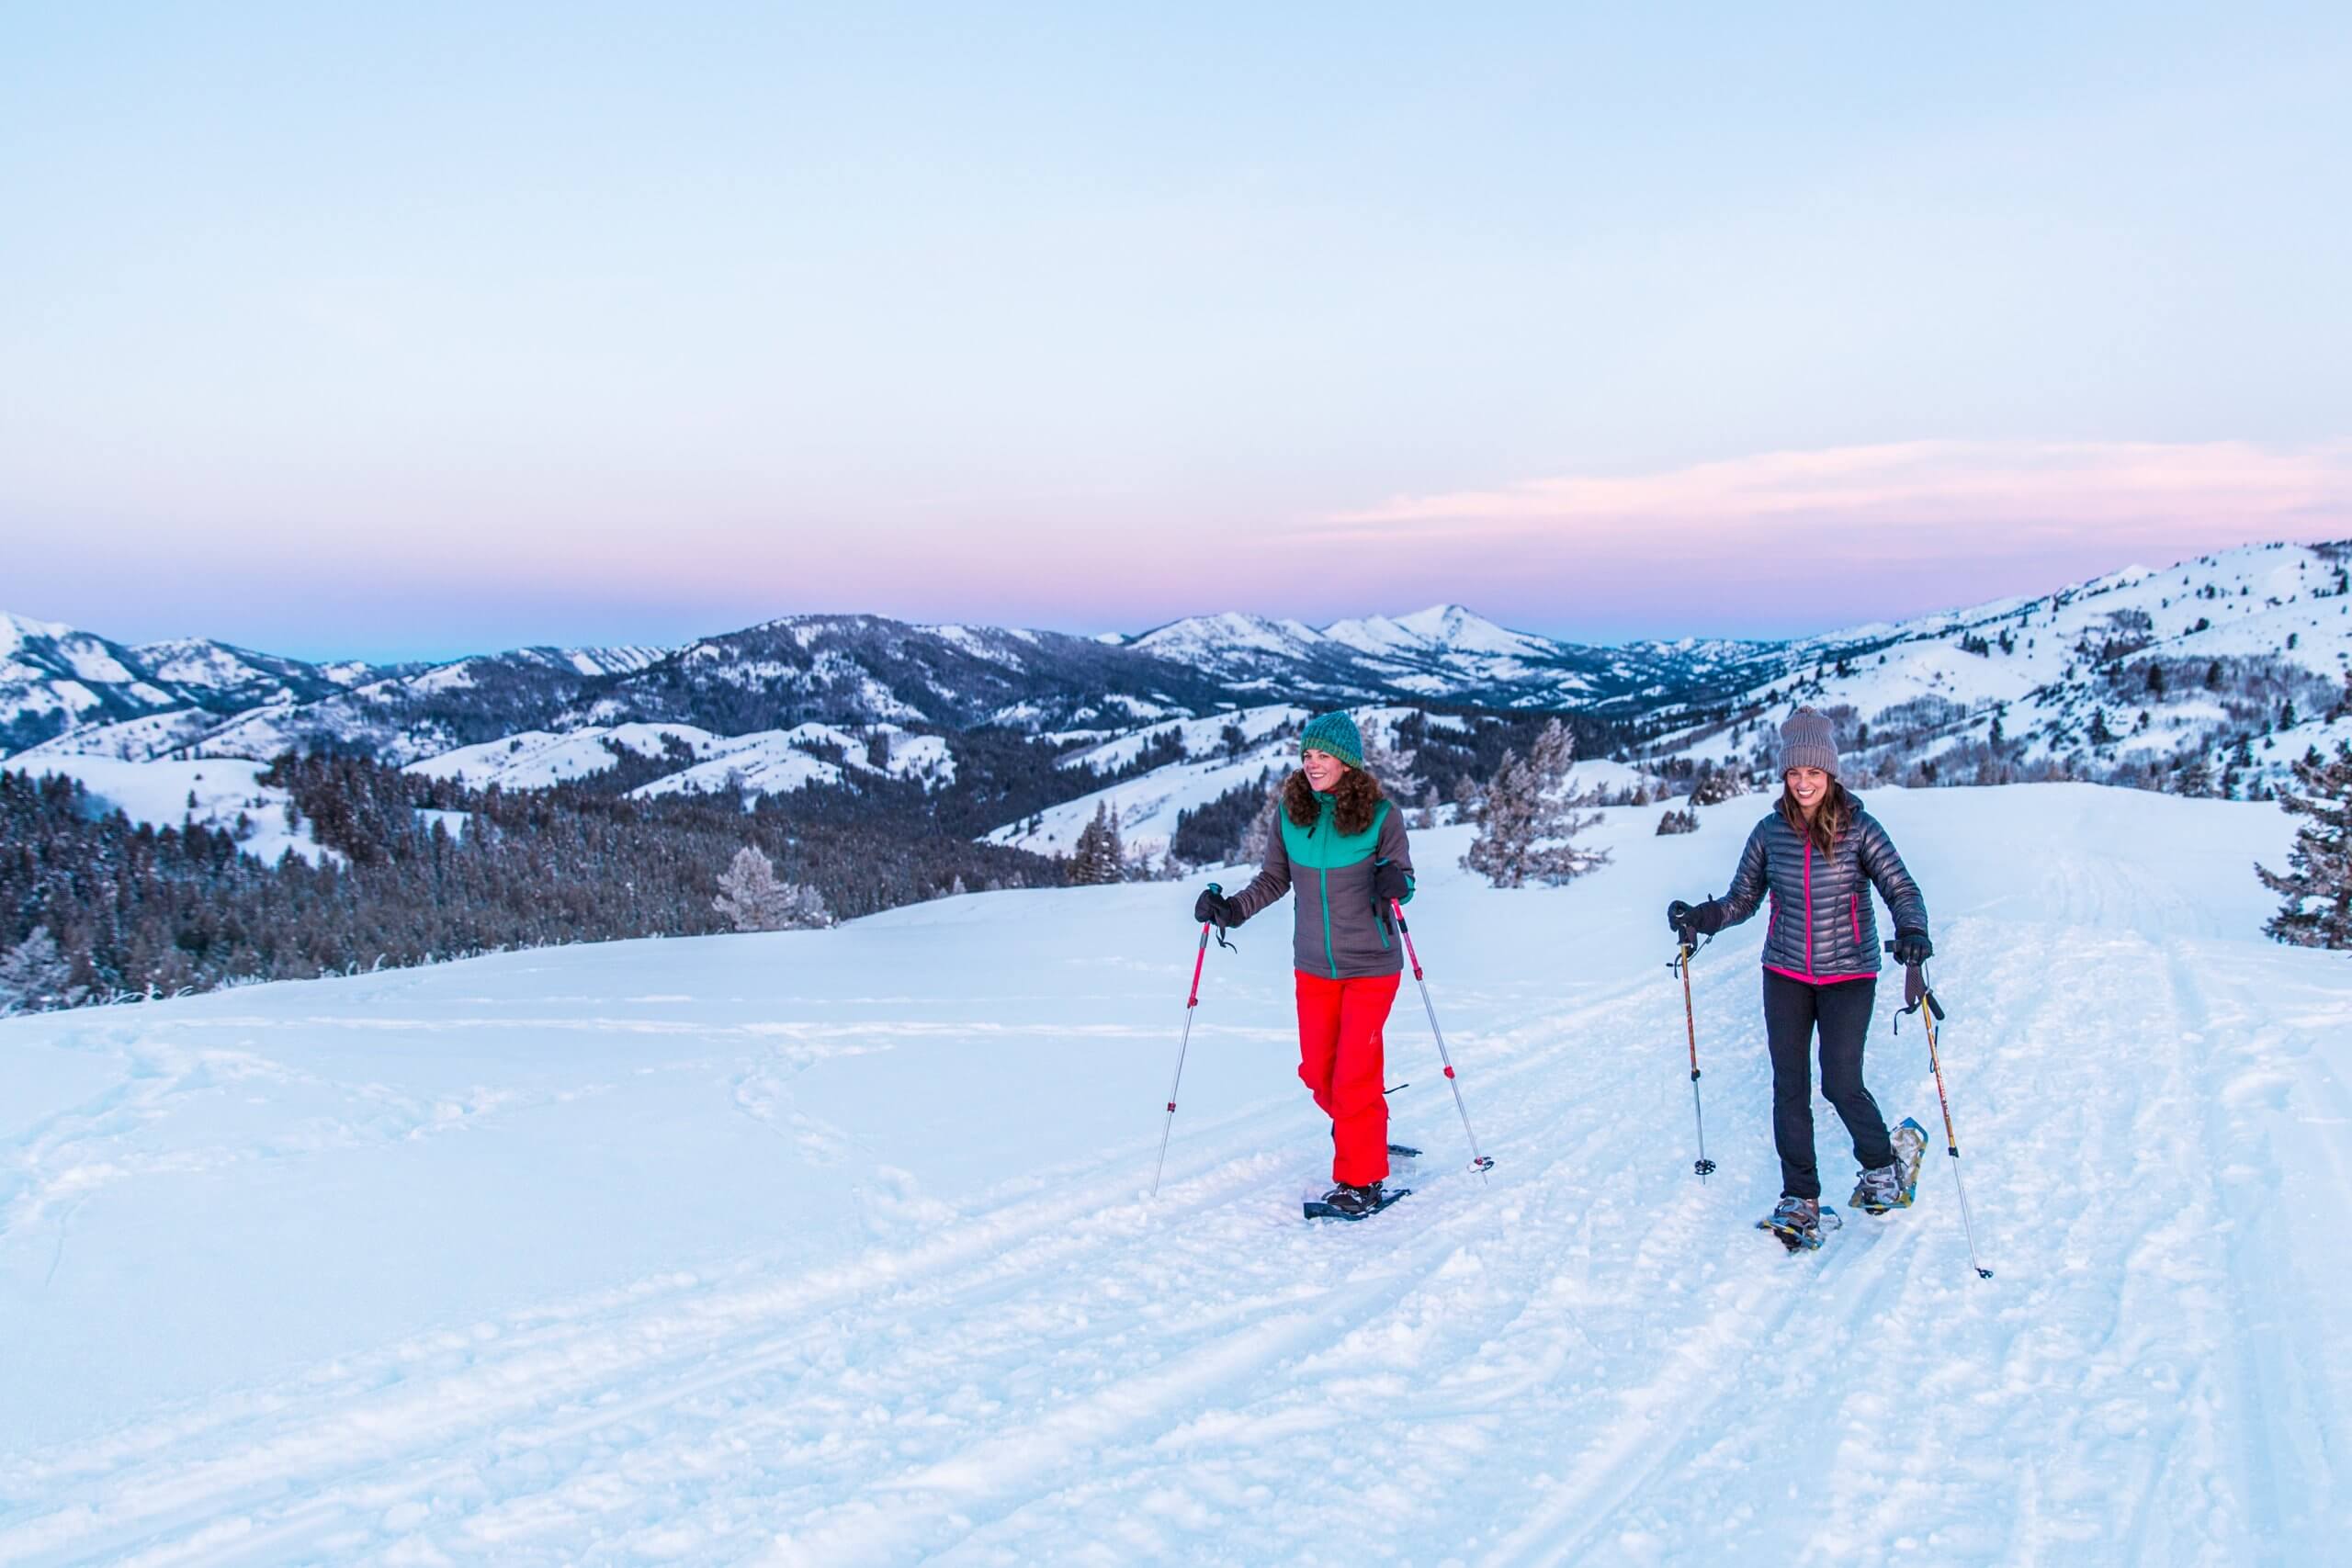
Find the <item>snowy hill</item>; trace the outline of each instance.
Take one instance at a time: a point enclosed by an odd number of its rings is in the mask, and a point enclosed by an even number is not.
[[[98,811],[121,811],[131,822],[164,829],[188,822],[240,836],[240,849],[270,864],[288,851],[314,863],[334,854],[318,844],[307,822],[290,829],[287,822],[289,792],[261,781],[264,765],[236,759],[129,762],[107,757],[65,757],[44,762],[40,772],[74,778],[85,787]]]
[[[1924,762],[1945,778],[1993,782],[2009,777],[2117,776],[2132,783],[2171,783],[2186,762],[2202,763],[2212,791],[2233,770],[2240,789],[2281,782],[2290,759],[2352,736],[2341,702],[2352,660],[2352,546],[2272,544],[2218,553],[2157,570],[2136,566],[2037,598],[2004,600],[1894,625],[1857,627],[1788,645],[1778,673],[1679,727],[1671,708],[1657,716],[1667,732],[1652,754],[1740,761],[1756,756],[1770,724],[1799,701],[1842,712],[1841,743],[1879,776],[1938,783]]]
[[[1058,857],[1069,854],[1081,829],[1106,806],[1131,854],[1164,856],[1178,829],[1180,813],[1199,809],[1236,787],[1255,786],[1270,773],[1277,780],[1295,765],[1296,730],[1312,716],[1304,708],[1276,704],[1197,719],[1170,721],[1142,728],[1063,758],[1059,766],[1068,773],[1105,773],[1127,767],[1156,743],[1173,746],[1179,756],[1146,773],[1087,793],[989,833],[985,840]]]
[[[627,725],[554,733],[536,730],[409,763],[408,772],[479,787],[494,785],[506,790],[542,788],[610,771],[625,752],[649,759],[673,758],[678,767],[631,792],[642,795],[743,788],[763,795],[788,794],[814,784],[834,784],[856,775],[913,779],[930,787],[946,787],[955,782],[955,762],[941,737],[910,735],[894,726],[878,726],[865,737],[823,725],[805,724],[789,730],[723,737],[686,725]]]
[[[1936,909],[1947,1074],[1989,1282],[1971,1275],[1940,1154],[1907,1213],[1850,1220],[1820,1254],[1792,1260],[1749,1227],[1776,1190],[1755,978],[1759,921],[1728,933],[1695,966],[1712,1183],[1695,1181],[1679,995],[1663,968],[1663,899],[1722,887],[1754,809],[1709,807],[1695,836],[1654,839],[1648,811],[1611,813],[1615,864],[1564,890],[1497,894],[1452,869],[1460,835],[1424,834],[1415,930],[1492,1178],[1473,1178],[1409,981],[1389,1029],[1395,1136],[1427,1149],[1401,1205],[1359,1227],[1302,1225],[1297,1199],[1324,1179],[1329,1140],[1295,1080],[1280,915],[1211,953],[1161,1195],[1146,1199],[1193,953],[1185,888],[1148,886],[947,898],[821,933],[620,943],[0,1023],[0,1562],[981,1562],[2173,1563],[2332,1562],[2352,1515],[2344,1445],[2352,1386],[2340,1324],[2352,987],[2340,955],[2268,945],[2249,861],[2280,854],[2285,824],[2269,807],[2059,784],[1872,795]],[[1880,1003],[1869,1075],[1888,1110],[1939,1126],[1920,1037]],[[1821,1108],[1824,1173],[1849,1166]]]

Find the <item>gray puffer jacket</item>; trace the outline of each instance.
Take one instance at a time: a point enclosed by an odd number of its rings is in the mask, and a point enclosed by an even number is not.
[[[1770,895],[1772,917],[1761,956],[1764,968],[1813,985],[1877,976],[1882,950],[1870,888],[1874,886],[1892,909],[1897,931],[1928,932],[1926,902],[1883,827],[1856,802],[1852,819],[1832,851],[1823,855],[1773,810],[1750,833],[1728,892],[1720,899],[1725,928],[1748,919]]]

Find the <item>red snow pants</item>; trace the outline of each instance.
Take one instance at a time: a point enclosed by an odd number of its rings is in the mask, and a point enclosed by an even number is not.
[[[1335,980],[1295,970],[1300,1036],[1300,1078],[1311,1091],[1316,1104],[1331,1119],[1334,1143],[1333,1181],[1360,1187],[1385,1179],[1388,1173],[1382,1032],[1401,981],[1400,974]]]

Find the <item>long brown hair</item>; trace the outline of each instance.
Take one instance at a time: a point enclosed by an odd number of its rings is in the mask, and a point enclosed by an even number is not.
[[[1369,828],[1385,793],[1374,776],[1359,767],[1348,766],[1331,791],[1336,825],[1342,834],[1354,835]],[[1303,771],[1295,772],[1284,784],[1283,794],[1283,810],[1292,822],[1302,829],[1310,829],[1317,823],[1319,809],[1316,792]]]
[[[1783,790],[1775,806],[1776,812],[1801,839],[1810,839],[1815,852],[1826,854],[1833,851],[1853,817],[1858,802],[1833,775],[1810,821],[1806,818],[1804,809],[1784,784]]]

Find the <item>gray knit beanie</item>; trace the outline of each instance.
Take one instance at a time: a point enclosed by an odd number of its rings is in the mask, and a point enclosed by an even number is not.
[[[1838,774],[1839,763],[1831,720],[1810,705],[1799,708],[1781,726],[1781,773],[1801,767],[1817,767],[1835,778]]]

